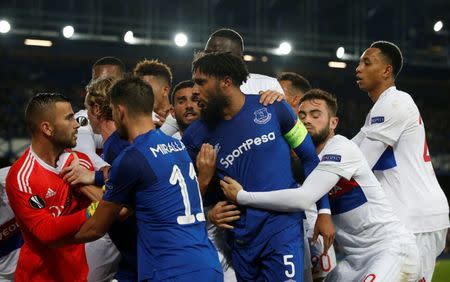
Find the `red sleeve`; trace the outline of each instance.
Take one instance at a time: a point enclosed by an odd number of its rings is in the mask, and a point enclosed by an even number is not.
[[[73,214],[54,217],[51,212],[42,205],[39,202],[38,196],[19,190],[17,180],[17,173],[12,172],[8,176],[6,183],[6,189],[11,207],[21,228],[26,234],[31,236],[40,243],[45,244],[54,244],[76,233],[81,227],[86,220],[86,211],[83,209]]]

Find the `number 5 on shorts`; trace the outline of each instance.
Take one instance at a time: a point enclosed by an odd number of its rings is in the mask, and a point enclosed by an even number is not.
[[[290,272],[289,270],[285,270],[285,273],[286,277],[291,278],[293,278],[295,275],[295,266],[293,262],[288,260],[293,258],[293,255],[284,255],[283,257],[283,261],[284,265],[288,266],[290,268]]]

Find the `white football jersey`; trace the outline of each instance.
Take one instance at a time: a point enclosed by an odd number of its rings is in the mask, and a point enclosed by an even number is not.
[[[387,148],[373,168],[375,175],[380,182],[401,221],[411,230],[415,233],[428,232],[449,228],[449,209],[447,200],[436,178],[429,153],[423,121],[416,105],[410,95],[397,89],[393,86],[384,91],[372,108],[367,117],[364,125],[358,135],[363,138],[380,141],[386,144]]]
[[[337,135],[328,140],[319,156],[320,162],[316,169],[338,174],[341,178],[334,188],[329,192],[330,204],[336,231],[336,239],[343,248],[346,254],[363,256],[368,249],[379,248],[381,244],[389,243],[394,238],[401,237],[412,242],[415,240],[412,234],[406,229],[395,215],[392,207],[379,183],[369,167],[362,153],[356,144],[341,135]]]
[[[87,116],[87,110],[83,109],[75,113],[75,117],[80,124],[80,126],[78,129],[76,147],[72,149],[78,151],[87,154],[94,166],[95,170],[98,170],[103,167],[108,165],[101,157],[97,155],[96,150],[103,148],[103,140],[101,135],[94,133]]]
[[[245,94],[252,94],[259,95],[260,90],[261,91],[272,90],[284,94],[284,92],[281,86],[277,80],[276,78],[271,77],[264,75],[252,73],[250,73],[248,79],[247,77],[247,81],[240,86],[240,90]]]
[[[0,169],[0,242],[0,281],[13,281],[14,274],[19,256],[20,248],[18,244],[19,239],[21,243],[21,238],[14,239],[17,237],[21,237],[19,227],[15,220],[15,216],[9,204],[8,198],[5,189],[6,177],[9,171],[10,167]]]

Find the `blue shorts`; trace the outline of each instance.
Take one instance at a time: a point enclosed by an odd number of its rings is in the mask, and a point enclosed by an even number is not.
[[[304,250],[303,229],[302,224],[295,224],[290,226],[271,237],[268,241],[255,246],[243,246],[233,242],[232,261],[238,281],[292,281],[303,282]]]
[[[203,269],[188,273],[180,275],[166,279],[160,280],[159,279],[156,281],[169,282],[193,282],[191,281],[199,282],[222,282],[224,281],[223,274],[222,272],[211,268],[205,268],[207,269]],[[150,281],[154,281],[152,280],[147,280]]]

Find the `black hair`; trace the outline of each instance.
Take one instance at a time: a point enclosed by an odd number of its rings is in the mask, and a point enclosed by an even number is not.
[[[373,43],[372,43],[370,47],[371,48],[375,48],[379,49],[384,56],[386,58],[387,58],[389,64],[391,64],[393,68],[394,77],[395,79],[400,72],[402,68],[403,64],[403,57],[401,52],[398,46],[391,42],[385,41],[377,41]]]
[[[111,65],[118,66],[120,70],[124,73],[125,73],[126,69],[125,64],[119,59],[115,57],[109,56],[105,57],[103,57],[99,59],[93,64],[92,68],[103,65]]]
[[[138,62],[136,66],[133,71],[134,75],[141,77],[143,76],[150,75],[160,77],[164,79],[171,88],[172,82],[172,73],[170,67],[165,64],[156,60],[149,60],[145,59],[142,61]]]
[[[111,89],[108,94],[109,101],[115,105],[119,104],[123,105],[127,108],[130,115],[134,116],[142,114],[147,114],[151,115],[153,109],[154,97],[153,93],[152,88],[142,81],[139,77],[133,76],[129,76],[117,82]]]
[[[178,83],[173,89],[169,97],[170,102],[173,106],[174,104],[174,97],[177,91],[187,88],[191,88],[194,86],[194,82],[191,80],[186,80]]]
[[[248,70],[245,64],[241,58],[234,55],[228,52],[222,52],[220,53],[198,53],[195,59],[192,64],[192,71],[193,73],[198,70],[203,73],[221,79],[227,76],[231,77],[235,86],[240,87],[240,85],[246,81],[249,74]]]
[[[277,80],[280,81],[284,80],[289,81],[291,81],[293,87],[305,93],[310,90],[312,88],[310,83],[307,79],[300,75],[296,73],[292,72],[283,72],[278,76]]]
[[[57,93],[38,93],[32,97],[29,101],[26,107],[25,114],[25,120],[28,127],[32,134],[34,134],[38,128],[38,124],[40,121],[42,116],[50,113],[50,112],[57,102],[65,102],[70,103],[70,100],[65,96],[61,94]]]
[[[317,99],[325,101],[330,112],[331,116],[337,116],[338,107],[337,100],[336,96],[333,94],[328,92],[321,89],[316,88],[308,91],[305,94],[300,100],[300,104],[304,102],[304,101],[313,100]]]

